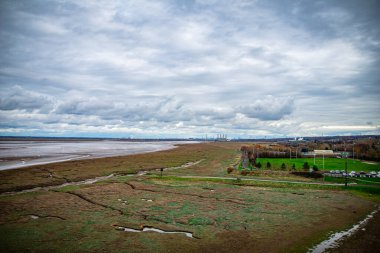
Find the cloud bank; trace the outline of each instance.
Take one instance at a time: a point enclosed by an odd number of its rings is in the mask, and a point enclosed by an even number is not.
[[[232,137],[275,137],[332,134],[380,134],[379,74],[380,44],[379,17],[376,12],[380,7],[378,1],[316,1],[306,2],[284,1],[71,1],[0,1],[0,135],[100,136],[117,137],[197,137],[225,133]]]

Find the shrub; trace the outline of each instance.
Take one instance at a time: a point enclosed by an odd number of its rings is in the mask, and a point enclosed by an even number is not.
[[[267,162],[266,164],[266,168],[270,169],[271,167],[271,166],[270,162]]]
[[[230,174],[232,172],[233,172],[234,169],[232,167],[228,167],[227,169],[227,173]]]
[[[312,173],[301,171],[297,171],[299,172],[291,172],[291,174],[298,176],[300,176],[308,178],[323,178],[323,175],[319,173]]]
[[[314,164],[312,168],[314,172],[315,171],[318,171],[319,170],[317,166],[315,165]]]
[[[286,170],[286,166],[285,163],[282,163],[281,168],[282,170]]]
[[[294,163],[292,166],[292,170],[295,171],[296,169],[296,167]]]
[[[257,168],[261,168],[262,166],[262,165],[259,161],[256,165]]]
[[[309,164],[307,163],[309,162],[305,162],[303,165],[303,169],[306,171],[308,171],[310,168]]]
[[[245,176],[249,174],[249,171],[245,169],[241,171],[241,175]]]

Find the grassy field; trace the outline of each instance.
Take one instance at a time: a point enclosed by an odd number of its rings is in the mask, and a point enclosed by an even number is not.
[[[174,252],[180,250],[191,251],[214,252],[246,251],[253,252],[266,250],[270,252],[292,247],[305,251],[314,238],[320,238],[326,231],[335,230],[359,219],[373,206],[370,202],[342,192],[292,188],[243,186],[204,181],[182,181],[152,178],[136,179],[126,176],[105,182],[87,186],[62,188],[58,191],[52,191],[4,197],[0,199],[1,212],[0,229],[2,236],[0,245],[2,251],[23,251],[28,248],[37,251],[96,251],[102,248],[108,251],[118,252],[122,249],[128,249],[132,252],[144,251],[151,252]],[[128,233],[116,230],[114,225],[138,229],[142,226],[151,226],[165,230],[193,232],[198,239],[193,239],[178,235],[170,235],[151,233]],[[283,238],[280,242],[273,244],[273,238]]]
[[[296,170],[302,170],[304,162],[307,162],[311,168],[314,164],[314,158],[291,158],[293,159],[285,158],[260,158],[255,162],[260,162],[264,169],[268,161],[270,162],[272,169],[276,169],[280,170],[282,163],[285,163],[287,169],[291,169],[293,164],[295,164]],[[373,171],[380,171],[380,163],[374,164],[370,164],[359,160],[347,159],[347,168],[349,172],[353,170],[357,172],[362,171],[368,172]],[[324,170],[345,170],[345,165],[346,159],[336,158],[324,158]],[[323,170],[323,158],[315,158],[315,164],[319,170]]]
[[[310,179],[300,184],[277,182],[265,182],[212,178],[183,178],[188,175],[229,177],[225,169],[237,160],[239,143],[210,143],[182,146],[175,150],[132,156],[84,161],[80,161],[34,167],[36,175],[24,169],[17,172],[2,172],[1,190],[22,189],[40,184],[51,185],[57,184],[60,177],[64,175],[69,180],[112,173],[121,174],[108,180],[88,185],[73,186],[13,195],[0,195],[0,252],[195,252],[305,252],[314,244],[328,237],[329,233],[347,228],[360,220],[380,203],[380,188],[375,185],[362,185],[350,186],[348,190],[341,186],[321,185],[309,185]],[[151,232],[136,233],[121,231],[118,227],[141,229],[145,227],[152,227],[166,231],[185,231],[193,234],[194,238],[187,237],[182,234],[163,234]],[[202,159],[200,163],[191,167],[165,171],[163,178],[153,169],[162,166],[175,166]],[[272,177],[295,179],[288,172],[278,171]],[[152,174],[140,176],[127,174],[137,170],[152,170]],[[17,175],[27,177],[10,182]],[[47,176],[46,167],[56,178]]]

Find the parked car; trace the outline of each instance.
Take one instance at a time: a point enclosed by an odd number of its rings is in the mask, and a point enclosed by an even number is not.
[[[372,171],[369,173],[370,177],[376,177],[377,176],[377,172],[373,171]]]

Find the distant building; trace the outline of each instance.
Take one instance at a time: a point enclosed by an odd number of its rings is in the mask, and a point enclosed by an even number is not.
[[[333,150],[314,150],[314,152],[312,152],[316,155],[323,155],[327,156],[325,155],[329,156],[334,155],[334,154]]]
[[[335,152],[332,150],[315,150],[311,152],[301,152],[302,156],[309,157],[315,157],[313,156],[319,157],[323,157],[321,156],[328,157],[341,157],[341,152]]]
[[[217,136],[215,140],[216,141],[230,141],[230,139],[228,139],[226,134],[217,134]]]
[[[289,142],[305,142],[304,138],[302,137],[298,137],[300,138],[295,137],[294,139],[289,140]]]

